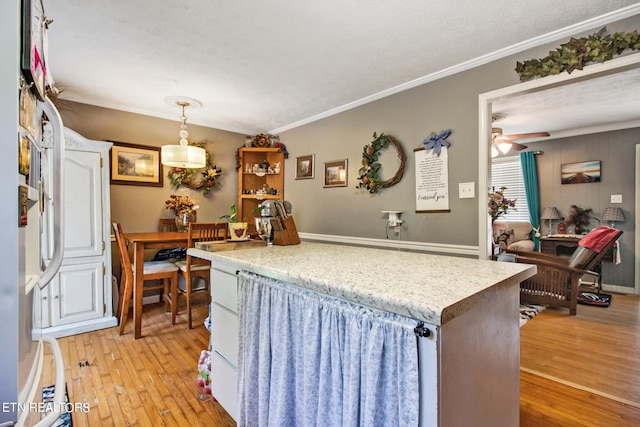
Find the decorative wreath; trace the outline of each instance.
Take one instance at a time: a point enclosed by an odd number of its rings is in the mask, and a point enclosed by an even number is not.
[[[364,146],[363,151],[362,166],[359,170],[359,184],[355,187],[366,189],[371,193],[376,193],[382,188],[388,188],[398,183],[402,178],[406,162],[406,156],[400,144],[394,137],[382,133],[378,136],[374,131],[373,136],[374,139],[371,144]],[[378,174],[381,165],[378,161],[381,150],[386,148],[391,144],[396,148],[398,157],[400,160],[400,167],[392,178],[383,181]]]
[[[191,169],[174,167],[170,169],[167,176],[170,178],[172,185],[177,188],[184,186],[196,190],[201,190],[203,195],[207,195],[212,189],[220,185],[218,180],[222,172],[221,168],[211,164],[209,152],[205,149],[206,155],[206,166],[204,170],[200,169]],[[207,142],[203,141],[189,144],[203,149]]]

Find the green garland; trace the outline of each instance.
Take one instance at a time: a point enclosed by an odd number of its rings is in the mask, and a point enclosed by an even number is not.
[[[572,38],[554,51],[550,51],[547,57],[539,59],[533,59],[522,62],[517,62],[515,70],[520,76],[520,81],[528,81],[535,77],[542,77],[559,74],[564,71],[570,73],[574,70],[580,70],[589,63],[594,62],[601,63],[611,59],[615,55],[619,55],[627,49],[640,50],[640,41],[637,30],[630,32],[617,32],[612,35],[607,33],[606,26],[599,31],[587,37]]]
[[[178,188],[182,186],[197,190],[201,190],[203,195],[207,195],[212,189],[220,186],[219,177],[222,173],[221,168],[211,164],[209,152],[205,150],[206,154],[206,166],[204,170],[200,169],[192,169],[171,167],[167,175],[171,181],[172,185]],[[203,141],[189,144],[203,149],[207,142]]]

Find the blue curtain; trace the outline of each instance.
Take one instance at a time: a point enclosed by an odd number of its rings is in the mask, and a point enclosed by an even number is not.
[[[394,314],[372,309],[289,285],[251,273],[239,272],[240,345],[238,371],[239,403],[238,426],[417,426],[419,417],[419,387],[417,338],[413,330],[418,322]]]
[[[532,236],[535,246],[535,251],[539,251],[540,242],[539,237],[536,236],[536,230],[540,230],[540,221],[539,194],[536,161],[534,152],[529,151],[520,153],[520,159],[529,211],[530,222],[534,229],[532,232]]]

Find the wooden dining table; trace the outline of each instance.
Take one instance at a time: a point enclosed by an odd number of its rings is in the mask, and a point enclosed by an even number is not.
[[[169,249],[173,248],[186,247],[188,243],[188,237],[187,233],[175,232],[172,231],[168,232],[150,232],[124,233],[125,240],[128,246],[133,246],[133,306],[134,338],[136,339],[141,337],[143,287],[144,253],[146,249]],[[215,250],[231,250],[261,246],[266,246],[266,242],[259,240],[236,241],[220,240],[222,241],[211,242],[214,246]],[[125,290],[125,292],[131,292],[131,290]]]

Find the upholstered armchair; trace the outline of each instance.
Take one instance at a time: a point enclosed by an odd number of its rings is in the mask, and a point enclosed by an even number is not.
[[[622,231],[603,226],[595,229],[581,239],[579,245],[570,258],[566,257],[534,252],[506,249],[507,253],[512,254],[517,262],[537,265],[537,274],[519,284],[521,301],[552,306],[569,308],[571,315],[576,315],[579,281],[584,274],[597,275],[593,270],[608,250],[612,247],[622,234]]]
[[[495,246],[499,246],[502,252],[508,249],[526,251],[534,251],[534,243],[531,237],[532,226],[529,222],[507,221],[494,221],[492,225],[493,242]]]

